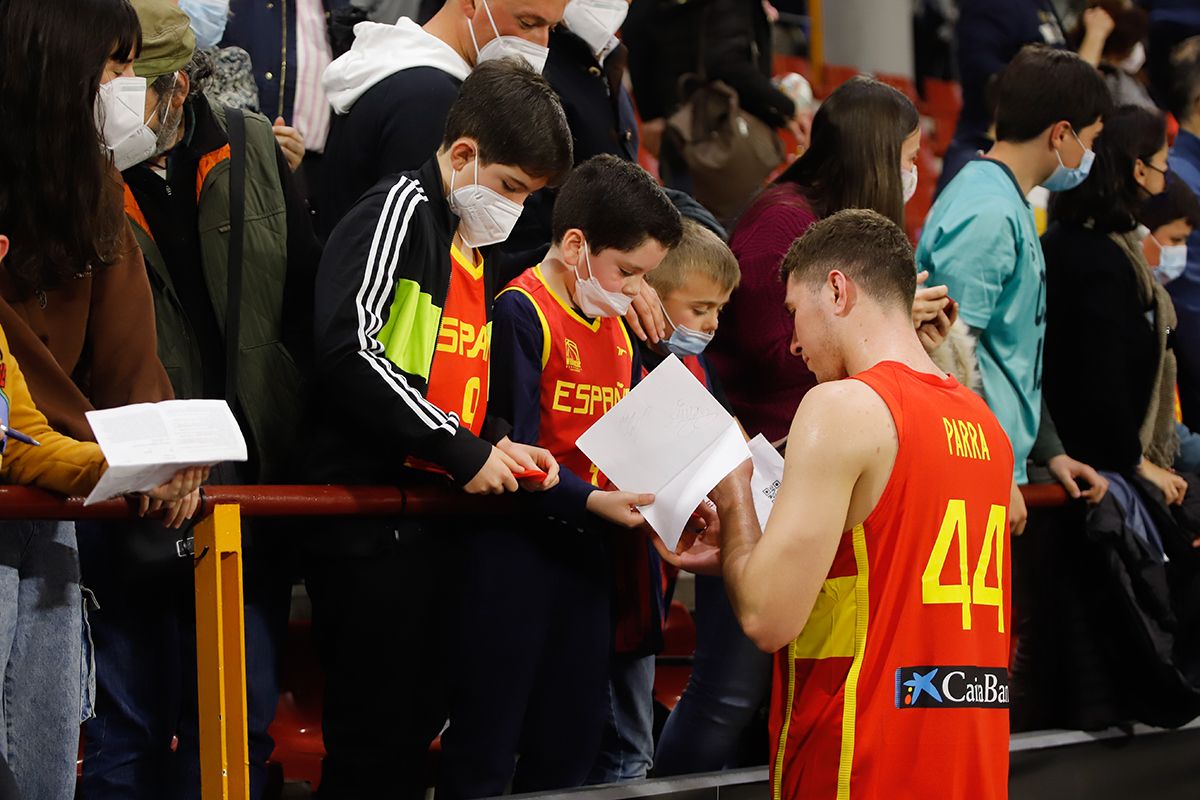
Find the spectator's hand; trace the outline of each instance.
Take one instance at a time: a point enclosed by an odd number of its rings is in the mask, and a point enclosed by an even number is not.
[[[1008,519],[1011,535],[1018,536],[1024,533],[1028,519],[1028,510],[1019,487],[1014,477],[1011,486]]]
[[[209,467],[190,467],[178,471],[170,481],[146,493],[144,499],[153,501],[172,502],[179,500],[196,491],[208,479],[210,471]],[[161,504],[150,510],[148,502],[143,502],[147,512],[161,508]]]
[[[655,495],[647,493],[643,494],[615,491],[593,491],[588,497],[586,504],[587,510],[605,520],[625,528],[634,529],[646,521],[637,507],[653,504]]]
[[[305,141],[297,129],[286,125],[283,116],[277,118],[273,124],[273,132],[276,140],[283,153],[291,171],[295,172],[300,166],[305,154]]]
[[[1077,461],[1067,455],[1063,454],[1051,458],[1047,465],[1049,470],[1062,485],[1072,499],[1084,498],[1090,505],[1098,504],[1108,490],[1108,481],[1089,465]],[[1089,489],[1081,490],[1076,479],[1081,479],[1089,485]]]
[[[917,327],[917,335],[925,351],[931,354],[944,343],[950,332],[954,319],[943,310],[938,312],[936,317],[932,320],[921,324]],[[952,314],[956,317],[956,310],[952,310]]]
[[[951,301],[948,295],[948,287],[944,285],[929,287],[923,285],[929,276],[928,271],[922,271],[917,276],[917,288],[912,308],[912,316],[914,327],[918,328],[924,323],[934,320],[939,312],[945,310]]]
[[[1162,468],[1143,458],[1138,467],[1138,474],[1155,484],[1163,492],[1165,500],[1168,505],[1182,505],[1187,492],[1188,486],[1186,480],[1173,471]]]
[[[796,155],[801,155],[808,149],[811,139],[811,128],[812,118],[811,114],[806,111],[797,111],[796,115],[788,121],[787,128],[797,142]]]
[[[1082,15],[1085,37],[1092,37],[1101,42],[1105,42],[1115,27],[1115,21],[1103,7],[1095,6],[1085,10]]]
[[[519,481],[521,487],[528,491],[546,491],[557,485],[560,479],[559,465],[551,453],[544,448],[513,442],[507,436],[496,445],[521,466],[521,471],[536,470],[546,473],[545,480],[525,479]]]
[[[657,343],[666,337],[666,322],[661,302],[654,288],[643,279],[640,294],[634,298],[631,307],[624,317],[632,332],[641,340]]]
[[[640,129],[640,140],[644,148],[656,159],[661,158],[661,144],[666,126],[666,120],[662,117],[642,122]]]
[[[776,7],[768,0],[762,0],[762,7],[767,18],[770,24],[774,25],[779,21],[780,13]]]
[[[523,472],[522,466],[498,447],[493,446],[490,454],[484,465],[463,488],[469,494],[501,494],[518,490],[518,484],[513,472]]]

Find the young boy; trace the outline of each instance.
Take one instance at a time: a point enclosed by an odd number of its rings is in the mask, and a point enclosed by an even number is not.
[[[557,483],[557,466],[547,450],[513,442],[489,405],[493,276],[479,249],[505,241],[529,194],[565,175],[573,161],[570,134],[561,105],[547,82],[525,65],[504,59],[479,65],[465,81],[449,113],[440,150],[422,169],[383,180],[366,194],[331,233],[318,273],[315,309],[316,370],[323,386],[337,388],[322,396],[321,424],[314,427],[315,478],[320,482],[368,484],[451,480],[469,493],[501,493],[518,489],[516,474],[535,469],[547,473],[545,480],[523,480],[526,489],[548,489]],[[326,673],[322,794],[333,799],[395,796],[397,776],[412,783],[403,790],[423,797],[427,749],[446,719],[439,689],[444,576],[438,565],[440,542],[470,521],[403,519],[345,521],[313,538],[307,587],[313,602],[315,630]],[[449,631],[449,637],[470,636],[470,631]]]
[[[656,546],[666,547],[649,531],[650,542],[643,536],[614,538],[611,543],[614,580],[614,636],[610,675],[611,718],[606,729],[602,749],[588,782],[595,784],[644,779],[655,760],[653,691],[656,655],[662,644],[662,625],[666,612],[666,584]],[[646,281],[658,292],[667,323],[667,337],[657,344],[641,342],[639,348],[645,375],[655,368],[669,355],[675,354],[724,406],[729,407],[703,352],[718,328],[718,315],[741,279],[738,263],[729,248],[714,232],[694,220],[684,218],[681,242],[668,253],[658,268],[646,275]],[[715,591],[709,593],[708,602],[728,604],[719,578],[697,578],[697,599],[699,603],[702,582],[715,583]],[[735,647],[741,642],[758,652],[738,631],[739,643],[722,636],[722,649]]]
[[[1046,308],[1045,263],[1027,195],[1039,184],[1052,191],[1066,191],[1085,180],[1094,158],[1092,146],[1112,101],[1099,72],[1072,53],[1028,45],[1018,53],[996,81],[996,143],[987,154],[967,164],[943,191],[929,214],[916,253],[917,271],[929,271],[928,285],[946,284],[974,338],[985,398],[1012,441],[1015,453],[1011,522],[1018,530],[1024,527],[1025,508],[1016,484],[1027,483],[1026,462],[1033,449],[1043,417],[1041,377]],[[1050,470],[1074,497],[1081,493],[1074,480],[1082,476],[1091,487],[1082,493],[1092,502],[1098,502],[1107,484],[1093,469],[1060,452],[1047,459]]]
[[[1188,240],[1192,233],[1200,227],[1200,202],[1187,185],[1180,180],[1171,180],[1162,194],[1151,197],[1144,205],[1138,221],[1150,231],[1143,241],[1143,247],[1148,264],[1155,270],[1156,278],[1164,285],[1170,284],[1185,271],[1188,258]]]
[[[494,412],[512,423],[512,439],[548,448],[561,465],[561,484],[538,497],[539,512],[460,537],[461,621],[452,627],[473,635],[450,645],[450,725],[442,737],[441,799],[501,795],[511,780],[513,792],[544,791],[582,784],[591,770],[610,709],[607,690],[610,631],[610,596],[606,546],[621,528],[635,528],[644,521],[636,506],[652,503],[654,496],[604,490],[605,478],[574,445],[579,436],[627,393],[641,373],[637,352],[621,319],[645,278],[681,238],[680,215],[650,176],[637,166],[613,156],[598,156],[577,167],[560,191],[555,206],[551,248],[543,263],[524,272],[497,298],[494,322],[494,366],[490,402]]]

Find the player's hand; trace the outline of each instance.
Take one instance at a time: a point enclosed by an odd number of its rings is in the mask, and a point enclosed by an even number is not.
[[[1156,485],[1163,493],[1167,505],[1182,505],[1187,492],[1188,486],[1184,478],[1173,471],[1162,468],[1143,458],[1137,469],[1139,474]]]
[[[1075,460],[1064,453],[1050,459],[1047,466],[1056,479],[1060,482],[1072,499],[1084,498],[1090,505],[1098,504],[1108,490],[1108,481],[1090,466]],[[1081,478],[1089,487],[1085,490],[1081,490],[1078,483]]]
[[[919,327],[924,323],[935,319],[938,313],[946,308],[950,301],[948,295],[948,287],[944,285],[928,287],[924,285],[929,276],[928,271],[922,271],[917,276],[917,287],[912,308],[912,316],[914,327]]]
[[[746,497],[750,492],[750,483],[753,473],[753,462],[747,459],[732,471],[709,493],[709,497],[715,505],[718,515],[723,509],[731,507]]]
[[[518,490],[518,484],[513,472],[524,471],[518,462],[494,445],[484,465],[463,488],[469,494],[501,494]]]
[[[665,542],[650,529],[648,533],[652,538],[656,549],[664,561],[680,569],[700,575],[721,576],[720,547],[720,524],[715,507],[704,501],[688,522],[674,551],[667,548]]]
[[[305,155],[305,143],[303,137],[296,128],[286,125],[285,119],[281,116],[274,121],[272,131],[291,171],[295,172],[299,167]]]
[[[1024,533],[1028,518],[1028,510],[1019,486],[1014,478],[1011,484],[1010,502],[1008,517],[1011,535],[1018,536]]]
[[[545,480],[531,479],[523,479],[519,481],[520,487],[528,491],[546,491],[557,485],[560,479],[559,465],[551,453],[544,448],[513,442],[506,436],[496,446],[520,465],[521,471],[536,470],[546,473]]]
[[[659,296],[648,282],[642,281],[640,293],[633,300],[630,308],[624,319],[634,334],[641,340],[657,343],[666,336],[666,322]]]
[[[619,526],[631,529],[638,527],[646,521],[637,507],[653,504],[655,498],[653,494],[646,493],[642,494],[616,491],[594,491],[588,496],[586,507],[589,512]]]

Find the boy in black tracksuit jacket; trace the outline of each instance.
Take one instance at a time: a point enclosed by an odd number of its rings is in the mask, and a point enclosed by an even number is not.
[[[318,272],[314,318],[317,385],[331,387],[319,401],[321,417],[311,428],[312,478],[315,482],[406,485],[452,481],[469,493],[498,493],[518,489],[516,474],[534,468],[547,473],[546,481],[522,480],[526,489],[547,489],[557,482],[557,466],[547,451],[510,442],[506,425],[487,413],[493,279],[477,248],[504,240],[526,196],[571,168],[571,141],[562,108],[546,81],[523,64],[504,60],[484,64],[468,77],[448,116],[443,144],[436,157],[419,170],[387,178],[365,194],[331,234]],[[437,542],[470,520],[356,519],[326,526],[311,538],[307,587],[313,603],[314,627],[325,673],[323,798],[395,797],[397,780],[406,781],[400,796],[423,797],[426,751],[446,718],[439,688],[439,593],[444,587]]]

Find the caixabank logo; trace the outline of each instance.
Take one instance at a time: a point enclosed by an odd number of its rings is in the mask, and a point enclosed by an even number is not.
[[[943,666],[902,667],[896,670],[896,685],[895,704],[898,709],[1005,708],[1009,707],[1009,678],[1007,669],[969,666]]]

